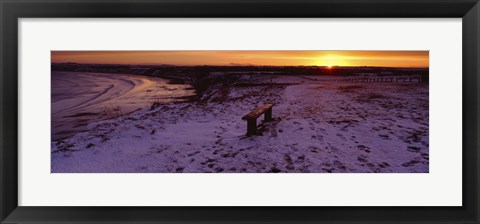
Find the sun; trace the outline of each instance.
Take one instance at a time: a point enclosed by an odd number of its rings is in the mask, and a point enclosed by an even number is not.
[[[328,55],[318,58],[318,64],[325,66],[329,69],[331,69],[335,66],[341,66],[345,64],[345,62],[342,58],[342,57],[335,55]]]

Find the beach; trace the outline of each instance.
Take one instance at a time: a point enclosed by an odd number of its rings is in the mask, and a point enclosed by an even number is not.
[[[95,73],[83,72],[58,72],[54,71],[52,74],[52,97],[51,101],[52,125],[52,140],[58,140],[69,137],[79,132],[88,130],[87,125],[93,122],[121,116],[146,107],[150,105],[154,102],[163,103],[182,101],[182,97],[194,96],[194,92],[189,85],[169,84],[167,80],[161,78],[124,74]]]

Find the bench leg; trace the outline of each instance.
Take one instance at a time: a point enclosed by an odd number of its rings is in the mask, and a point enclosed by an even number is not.
[[[271,108],[265,111],[264,120],[267,122],[272,120],[272,110]]]
[[[251,136],[256,133],[256,129],[257,127],[256,123],[256,119],[249,119],[251,120],[247,120],[247,136]]]

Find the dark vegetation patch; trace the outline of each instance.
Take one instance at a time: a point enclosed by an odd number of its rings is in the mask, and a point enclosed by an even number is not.
[[[385,96],[377,93],[369,93],[363,96],[363,97],[368,100],[380,99],[384,99],[388,97]]]
[[[338,87],[338,92],[343,93],[347,93],[356,92],[356,90],[364,88],[360,85],[346,85],[348,86],[344,86]]]
[[[237,87],[249,87],[266,86],[277,86],[284,87],[292,85],[294,85],[297,83],[249,83],[244,82],[240,83],[236,83],[232,86]]]
[[[63,152],[68,152],[79,151],[75,149],[74,150],[75,145],[71,143],[68,143],[64,141],[59,141],[56,143],[57,149],[57,150],[52,153]]]
[[[365,103],[380,102],[386,99],[388,99],[388,97],[384,95],[376,93],[368,93],[366,94],[362,94],[355,98],[357,102],[361,103]]]
[[[75,117],[90,116],[94,116],[99,114],[100,113],[88,112],[81,112],[83,113],[79,113],[72,115],[66,117]]]

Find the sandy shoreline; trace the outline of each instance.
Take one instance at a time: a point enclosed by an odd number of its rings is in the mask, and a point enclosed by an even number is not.
[[[87,131],[87,125],[93,122],[108,119],[130,113],[136,110],[146,108],[155,101],[164,102],[174,102],[176,97],[180,97],[194,95],[194,92],[189,85],[176,85],[168,84],[168,80],[159,78],[136,75],[100,73],[70,72],[54,72],[52,74],[52,101],[51,105],[52,113],[52,140],[58,140],[66,137],[70,137],[74,134],[83,131]]]
[[[52,172],[227,172],[354,172],[358,173],[373,172],[399,173],[428,172],[429,155],[428,102],[428,84],[369,83],[327,82],[306,77],[280,76],[272,79],[259,76],[254,79],[245,77],[229,88],[222,88],[212,94],[207,102],[161,104],[152,110],[148,108],[137,111],[129,115],[90,124],[88,130],[65,140],[52,143]],[[242,116],[263,103],[273,103],[273,121],[260,125],[261,135],[246,137],[246,122],[241,120]]]

